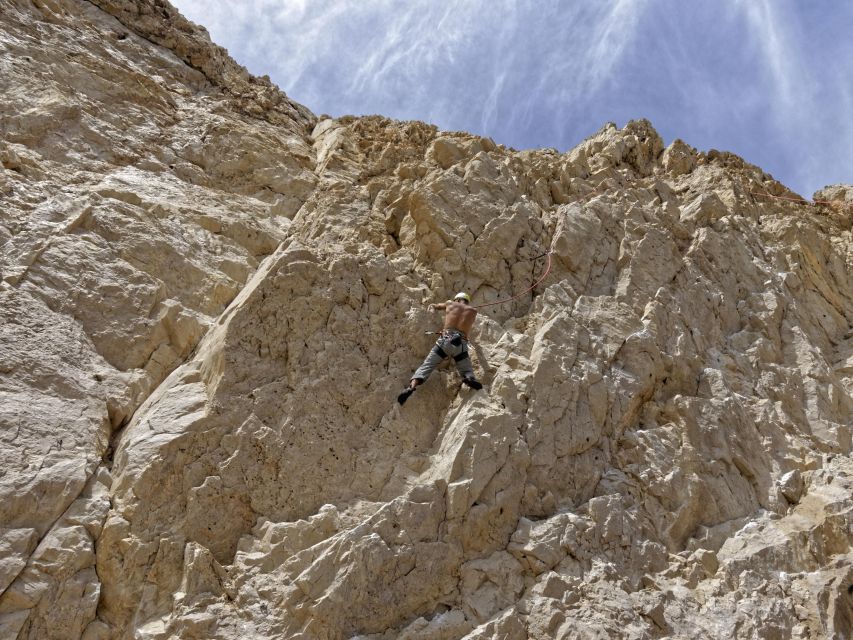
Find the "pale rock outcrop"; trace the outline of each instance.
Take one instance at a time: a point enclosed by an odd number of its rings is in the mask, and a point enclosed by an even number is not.
[[[806,205],[764,172],[731,154],[665,143],[646,120],[606,126],[567,154],[546,149],[515,152],[484,138],[378,117],[316,118],[263,79],[254,79],[164,1],[16,0],[0,20],[3,57],[0,357],[0,635],[16,638],[371,638],[842,638],[851,635],[853,379],[852,187],[828,186]],[[453,368],[440,369],[401,409],[393,397],[429,349],[439,320],[425,306],[466,289],[483,305],[470,345],[484,391],[461,388]]]
[[[2,222],[2,371],[0,413],[3,429],[0,521],[10,553],[4,583],[19,576],[0,598],[1,619],[32,638],[56,633],[68,638],[94,618],[99,588],[92,557],[86,578],[91,602],[73,614],[84,619],[73,626],[45,627],[44,612],[66,611],[71,587],[54,586],[23,565],[41,566],[39,541],[52,540],[49,549],[86,544],[80,530],[62,524],[89,482],[111,463],[110,437],[172,369],[187,357],[203,334],[284,235],[285,219],[306,192],[294,186],[302,180],[314,181],[310,147],[299,133],[274,125],[248,126],[254,120],[231,111],[213,112],[217,92],[198,74],[168,52],[129,33],[125,27],[85,2],[15,3],[2,12],[3,79],[2,150],[4,204]],[[230,174],[222,168],[230,148],[207,145],[208,167],[199,167],[187,149],[200,146],[205,127],[237,129],[258,137],[250,155],[268,154],[257,173],[246,177],[237,163]],[[85,557],[63,552],[50,557],[51,574],[80,576]],[[278,165],[268,159],[282,149],[289,149]],[[288,212],[275,212],[280,197],[286,197]]]

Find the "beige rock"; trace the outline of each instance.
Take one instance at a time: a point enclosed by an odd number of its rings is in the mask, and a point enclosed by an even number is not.
[[[366,638],[804,638],[849,636],[853,475],[850,459],[853,406],[853,247],[848,186],[836,185],[817,193],[819,207],[747,196],[748,192],[790,193],[761,170],[726,152],[699,153],[678,140],[666,148],[648,121],[606,126],[565,155],[549,149],[514,152],[480,137],[379,117],[316,118],[265,80],[252,77],[166,3],[116,0],[11,3],[0,19],[0,45],[14,62],[2,76],[0,261],[0,636],[22,638]],[[460,290],[482,305],[470,346],[484,391],[461,388],[453,366],[440,368],[401,409],[393,397],[431,347],[440,319],[425,308]]]
[[[779,487],[785,497],[790,503],[795,504],[800,500],[804,492],[805,488],[803,479],[799,469],[794,469],[781,477],[779,481]]]
[[[451,138],[441,137],[433,141],[427,152],[427,159],[434,162],[444,169],[448,169],[459,161],[464,157],[464,150]]]
[[[664,150],[661,163],[665,170],[675,176],[688,173],[694,169],[696,164],[696,151],[677,138]]]
[[[34,549],[38,538],[36,530],[31,528],[5,529],[0,540],[0,550],[2,550],[2,560],[0,560],[0,591],[5,591],[26,565],[27,560]]]
[[[720,198],[715,194],[712,193],[707,195],[703,194],[683,208],[680,217],[680,221],[696,226],[707,226],[712,223],[729,214],[729,212]]]

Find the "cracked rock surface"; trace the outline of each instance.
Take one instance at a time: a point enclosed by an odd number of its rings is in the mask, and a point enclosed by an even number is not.
[[[0,635],[25,639],[311,639],[740,638],[845,638],[853,635],[853,234],[853,187],[835,184],[814,195],[820,206],[806,204],[760,169],[727,152],[699,152],[679,140],[667,146],[646,120],[606,126],[571,151],[514,151],[485,138],[377,117],[318,118],[268,82],[251,76],[164,0],[12,0],[0,16]],[[463,388],[452,366],[442,367],[400,408],[394,397],[430,348],[441,318],[426,308],[466,289],[476,305],[497,302],[529,288],[550,267],[542,283],[513,300],[482,308],[470,340],[481,390]]]

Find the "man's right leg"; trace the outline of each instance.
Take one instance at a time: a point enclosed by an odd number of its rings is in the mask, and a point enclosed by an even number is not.
[[[447,353],[442,348],[439,344],[435,344],[420,367],[415,372],[412,377],[413,381],[418,380],[419,384],[425,382],[438,365],[447,357]]]
[[[420,367],[414,373],[410,381],[410,385],[398,395],[398,402],[402,405],[411,395],[417,386],[425,381],[435,369],[447,356],[443,349],[437,343],[431,350]]]

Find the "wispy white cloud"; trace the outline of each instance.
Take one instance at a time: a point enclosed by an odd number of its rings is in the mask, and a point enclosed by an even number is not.
[[[314,98],[333,104],[345,95],[353,105],[412,102],[399,97],[402,92],[452,111],[428,110],[450,123],[467,120],[461,111],[501,106],[501,111],[517,121],[524,121],[535,99],[563,105],[566,112],[572,101],[596,91],[611,78],[612,71],[631,42],[646,0],[611,0],[607,2],[545,2],[501,0],[474,0],[462,3],[421,0],[403,3],[386,0],[317,0],[250,0],[239,3],[214,3],[204,0],[178,0],[177,6],[190,17],[203,22],[216,39],[247,53],[248,57],[281,82],[284,89],[318,109],[331,110],[312,102]],[[481,113],[470,113],[469,121],[481,123],[488,121]],[[515,89],[522,92],[514,96],[501,94]],[[424,77],[434,86],[424,86]],[[323,83],[327,95],[320,96]]]
[[[794,91],[795,83],[803,80],[801,57],[798,47],[798,42],[792,38],[780,16],[780,3],[773,4],[767,0],[737,0],[737,5],[743,12],[764,55],[764,61],[773,79],[776,100],[790,110],[799,100]]]
[[[491,90],[484,103],[482,109],[481,123],[480,127],[482,131],[488,131],[493,129],[496,125],[498,112],[501,105],[500,96],[503,90],[506,77],[506,72],[500,72],[493,80]]]
[[[645,8],[646,2],[642,0],[618,0],[609,6],[605,6],[605,15],[598,20],[595,26],[595,42],[588,55],[582,57],[583,66],[589,69],[588,75],[595,85],[599,85],[610,78],[615,66],[621,59],[625,51],[632,42],[636,33],[638,21]]]
[[[818,42],[805,36],[799,23],[798,7],[789,0],[738,0],[737,5],[749,24],[753,38],[760,48],[764,66],[768,73],[766,112],[776,125],[776,131],[796,157],[790,169],[790,180],[801,190],[808,192],[829,181],[837,162],[849,163],[850,146],[853,141],[853,127],[849,121],[850,89],[853,84],[853,68],[848,61],[845,78],[839,84],[830,69],[836,64],[827,54],[836,44],[831,42]],[[826,57],[821,61],[812,57],[817,50],[823,50]],[[844,141],[844,150],[839,149],[839,141]],[[849,170],[847,179],[853,182],[853,176]],[[838,109],[844,102],[849,106]]]

